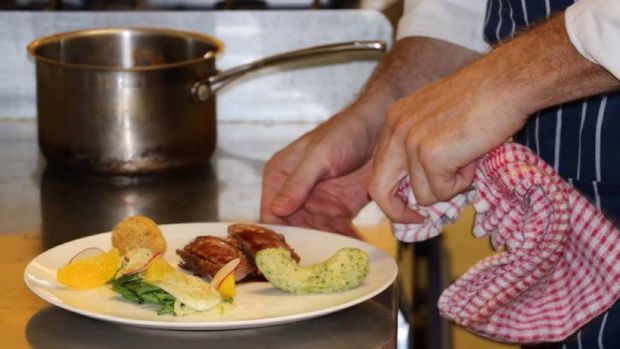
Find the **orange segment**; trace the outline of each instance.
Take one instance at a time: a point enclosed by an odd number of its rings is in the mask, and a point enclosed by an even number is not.
[[[174,272],[174,268],[167,262],[159,257],[152,260],[149,264],[144,274],[144,280],[148,282],[153,282],[162,280],[165,276],[172,272]]]
[[[234,298],[236,294],[234,273],[230,273],[229,275],[224,278],[217,289],[221,296]]]
[[[100,254],[100,255],[81,258],[70,262],[62,267],[57,272],[57,280],[64,285],[76,289],[86,289],[98,287],[103,285],[115,275],[120,263],[120,253],[116,248],[112,248],[109,252]]]

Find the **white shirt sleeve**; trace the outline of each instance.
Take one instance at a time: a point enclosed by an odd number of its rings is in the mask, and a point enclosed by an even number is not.
[[[488,51],[489,47],[483,37],[487,0],[405,0],[403,14],[398,24],[397,39],[410,36],[420,36],[429,37],[446,41],[480,52]]]
[[[612,73],[615,77],[620,79],[620,1],[614,0],[581,0],[568,7],[565,13],[565,24],[568,35],[572,43],[578,51],[587,59],[605,68]]]

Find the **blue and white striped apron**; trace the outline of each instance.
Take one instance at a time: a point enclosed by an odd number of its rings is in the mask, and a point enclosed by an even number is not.
[[[532,149],[556,169],[563,178],[571,183],[611,219],[618,224],[620,220],[620,92],[585,99],[542,110],[531,117],[522,131],[517,135],[516,140]],[[511,38],[517,31],[548,18],[551,14],[564,9],[572,4],[575,0],[488,0],[484,31],[485,40],[491,45],[495,45]],[[600,348],[620,348],[620,302],[617,302],[611,309],[591,322],[564,343],[547,346],[544,348],[577,348],[581,349]],[[549,62],[549,67],[553,66],[555,62]]]

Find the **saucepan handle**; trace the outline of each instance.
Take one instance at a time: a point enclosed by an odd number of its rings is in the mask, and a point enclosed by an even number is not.
[[[249,72],[263,68],[293,61],[302,60],[328,55],[352,52],[386,52],[386,44],[382,41],[354,41],[352,42],[347,42],[310,47],[278,54],[228,69],[194,83],[191,89],[192,98],[196,101],[202,102],[207,100],[219,89],[227,83]]]

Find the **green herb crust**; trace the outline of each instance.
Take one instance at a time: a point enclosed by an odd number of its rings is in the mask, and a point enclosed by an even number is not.
[[[369,271],[368,253],[356,248],[341,248],[331,257],[325,261],[308,266],[299,266],[297,262],[291,258],[290,253],[282,248],[268,248],[258,252],[255,259],[257,267],[269,282],[275,287],[291,293],[300,294],[337,292],[356,287],[362,283]]]

